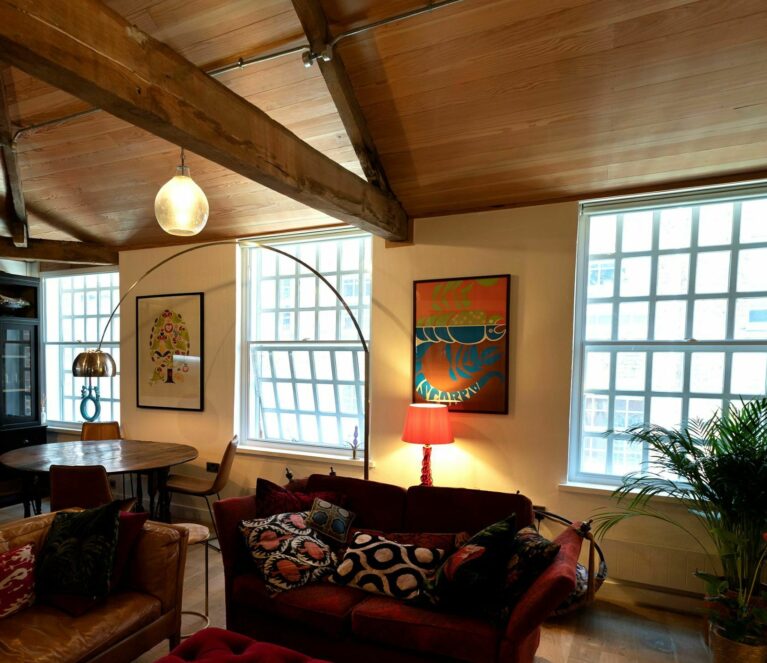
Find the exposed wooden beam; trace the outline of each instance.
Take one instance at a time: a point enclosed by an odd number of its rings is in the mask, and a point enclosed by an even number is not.
[[[332,58],[328,62],[320,57],[317,61],[332,98],[362,167],[369,181],[390,194],[391,190],[365,118],[340,55],[337,51],[333,51]],[[319,0],[292,0],[294,8],[303,27],[313,53],[318,54],[324,53],[332,38],[328,22]]]
[[[8,110],[8,100],[6,92],[6,83],[9,79],[7,67],[0,65],[0,159],[2,159],[3,175],[5,180],[6,200],[5,209],[2,218],[15,246],[22,247],[27,246],[28,234],[27,214],[24,200],[19,166],[13,136],[13,130]]]
[[[0,258],[28,261],[55,262],[94,265],[114,265],[119,263],[118,252],[115,248],[97,244],[71,241],[64,241],[29,239],[26,247],[17,247],[11,239],[2,237],[0,241]]]
[[[57,0],[0,0],[0,57],[23,70],[133,124],[320,211],[388,239],[399,240],[406,236],[407,216],[399,202],[319,152],[257,108],[209,76],[168,47],[128,23],[124,18],[96,0],[65,2]]]

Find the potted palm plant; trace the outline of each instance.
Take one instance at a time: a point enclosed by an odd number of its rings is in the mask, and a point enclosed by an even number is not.
[[[617,506],[595,517],[597,537],[603,537],[613,527],[629,518],[641,516],[654,518],[676,526],[690,535],[710,558],[709,549],[717,551],[711,563],[722,575],[697,574],[705,581],[712,605],[712,644],[717,661],[767,662],[766,613],[758,598],[762,588],[760,580],[765,559],[765,540],[762,536],[767,529],[767,398],[733,404],[706,421],[694,420],[676,430],[650,424],[633,427],[625,432],[633,442],[648,445],[649,461],[642,471],[626,475],[613,494]],[[684,520],[676,519],[653,505],[652,498],[661,495],[676,498],[703,527],[710,541],[709,547]],[[737,655],[731,652],[732,647],[739,649]]]

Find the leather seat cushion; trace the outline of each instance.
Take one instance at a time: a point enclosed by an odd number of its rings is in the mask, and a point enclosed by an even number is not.
[[[66,663],[78,661],[102,651],[160,617],[161,605],[159,600],[148,595],[131,592],[125,592],[110,596],[104,603],[83,615],[74,617],[52,607],[38,605],[0,620],[0,659],[5,663],[19,663],[33,661],[37,663]]]
[[[270,597],[266,593],[263,580],[253,573],[235,577],[232,589],[232,596],[235,604],[270,613],[311,627],[325,634],[337,637],[349,632],[351,625],[351,614],[353,607],[370,595],[358,589],[343,587],[324,582],[313,584],[283,592]]]
[[[182,663],[186,661],[194,661],[201,663],[328,663],[277,645],[253,640],[247,636],[217,628],[209,628],[200,631],[174,649],[170,654],[160,659],[155,663]]]
[[[352,612],[352,631],[355,636],[393,646],[448,658],[480,663],[496,660],[496,651],[501,633],[489,623],[476,618],[439,612],[412,606],[388,597],[371,597],[356,606]]]
[[[201,496],[210,495],[213,483],[213,479],[208,479],[178,474],[172,474],[167,477],[166,486],[169,491]]]

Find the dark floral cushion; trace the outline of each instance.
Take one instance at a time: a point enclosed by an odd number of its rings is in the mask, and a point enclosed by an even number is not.
[[[306,522],[307,514],[303,512],[278,514],[262,519],[247,520],[240,523],[240,528],[251,555],[266,582],[267,590],[271,593],[297,588],[322,579],[333,571],[337,561],[335,556],[328,545],[317,537]]]
[[[342,507],[317,497],[313,502],[308,518],[308,525],[318,533],[341,543],[346,543],[349,537],[350,530],[355,514]]]
[[[518,531],[514,539],[512,553],[508,560],[506,569],[505,592],[507,607],[512,607],[521,597],[546,568],[553,562],[560,549],[560,545],[552,542],[542,536],[532,527],[526,527]]]
[[[516,515],[512,515],[487,527],[473,536],[444,562],[426,589],[432,603],[455,611],[482,614],[488,609],[493,610],[503,604],[506,566],[512,552],[516,530]]]
[[[445,553],[441,549],[399,544],[376,535],[358,531],[353,538],[341,562],[331,578],[336,584],[356,587],[369,592],[381,594],[404,600],[412,600],[418,598],[424,588],[427,577],[434,573],[444,559]]]
[[[307,492],[285,488],[265,479],[259,478],[256,485],[256,514],[259,519],[277,514],[309,511],[312,507],[315,498],[319,497],[333,503],[344,505],[346,500],[342,495],[331,491]]]
[[[42,595],[49,594],[64,594],[100,598],[108,594],[118,536],[120,502],[116,501],[107,505],[78,512],[65,512],[56,514],[40,552],[36,571],[37,581],[37,592]]]

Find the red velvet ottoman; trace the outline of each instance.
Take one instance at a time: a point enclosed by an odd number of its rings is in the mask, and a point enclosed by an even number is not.
[[[212,663],[329,663],[274,644],[256,641],[246,636],[219,628],[207,628],[198,632],[183,642],[166,656],[160,659],[155,663],[183,663],[189,661]]]

